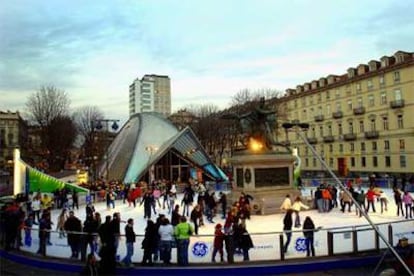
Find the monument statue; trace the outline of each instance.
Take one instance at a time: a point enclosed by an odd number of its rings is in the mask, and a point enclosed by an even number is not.
[[[251,138],[261,142],[268,150],[272,150],[274,146],[282,146],[290,152],[290,149],[284,145],[280,143],[275,139],[274,130],[277,125],[276,112],[265,108],[265,98],[261,96],[259,106],[256,107],[251,111],[244,114],[240,115],[234,113],[226,114],[221,117],[224,119],[231,119],[238,120],[239,125],[241,130],[245,137],[241,142],[247,148],[249,140]]]

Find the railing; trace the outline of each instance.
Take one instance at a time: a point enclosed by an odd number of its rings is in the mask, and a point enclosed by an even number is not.
[[[386,249],[386,245],[381,241],[370,225],[354,226],[336,227],[321,229],[315,232],[314,237],[316,256],[336,256],[346,254],[354,255],[356,254]],[[250,233],[254,246],[249,252],[251,261],[282,261],[286,259],[299,259],[306,258],[306,253],[305,240],[302,229],[292,231],[280,231],[261,233]],[[190,237],[189,256],[190,263],[210,263],[212,254],[214,235],[199,235]],[[384,235],[388,236],[389,242],[395,245],[400,238],[407,238],[410,244],[414,244],[413,226],[414,220],[406,220],[376,224]],[[72,255],[70,248],[67,244],[66,238],[59,238],[59,231],[50,231],[50,235],[53,246],[47,246],[43,255],[49,257],[68,258]],[[134,244],[134,253],[132,261],[136,263],[142,262],[143,252],[141,245],[144,235],[136,235],[136,241]],[[38,230],[33,228],[31,231],[32,242],[31,246],[21,246],[20,250],[33,253],[36,253],[39,247]],[[125,238],[122,234],[119,243],[117,253],[117,259],[121,260],[126,254]],[[292,238],[288,249],[289,255],[285,254],[283,248],[286,232],[292,232]],[[82,241],[86,239],[80,238],[80,256],[90,252],[89,246]],[[94,243],[94,253],[99,257],[100,244],[97,238]],[[243,262],[243,255],[236,252],[234,258],[235,262]],[[176,249],[173,247],[172,258],[172,262],[176,263]],[[85,233],[79,232],[70,232],[79,235],[85,235]],[[22,240],[25,241],[24,230],[22,232]]]
[[[390,103],[390,107],[393,108],[399,108],[404,107],[405,103],[403,99],[401,99],[399,100],[391,101]]]
[[[334,119],[342,118],[343,116],[343,112],[341,111],[336,111],[338,112],[334,112],[333,111],[332,116]]]

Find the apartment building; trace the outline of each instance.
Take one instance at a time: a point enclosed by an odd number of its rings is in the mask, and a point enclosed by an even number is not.
[[[19,112],[4,111],[0,111],[0,170],[4,171],[8,170],[12,166],[13,156],[13,151],[15,147],[21,148],[23,155],[26,151],[26,147],[28,136],[28,127],[26,121],[20,116]]]
[[[285,96],[280,99],[280,103],[285,107],[292,122],[308,123],[310,127],[306,132],[307,139],[324,159],[331,169],[341,176],[375,174],[380,175],[389,174],[414,173],[414,52],[397,51],[393,56],[384,56],[377,60],[371,60],[366,64],[362,64],[349,68],[344,75],[330,75],[298,85],[293,89],[287,89]],[[294,131],[279,134],[279,141],[286,141],[293,147],[297,148],[302,161],[302,170],[305,175],[323,175],[323,168],[320,163],[313,155],[311,151]]]
[[[146,75],[141,79],[136,79],[129,87],[129,113],[130,117],[136,113],[149,112],[157,112],[162,114],[167,118],[171,113],[171,92],[170,79],[168,76],[164,76],[151,74],[152,75]]]

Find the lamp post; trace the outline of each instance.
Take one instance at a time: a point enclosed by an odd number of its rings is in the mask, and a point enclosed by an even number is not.
[[[310,144],[306,137],[302,132],[302,130],[309,130],[309,124],[305,123],[301,123],[283,123],[282,125],[286,130],[293,129],[301,138],[312,152],[316,158],[320,161],[322,166],[326,169],[333,178],[337,184],[342,190],[345,193],[349,196],[355,205],[363,215],[378,235],[387,246],[390,251],[391,251],[401,264],[409,273],[410,276],[412,273],[410,269],[400,256],[398,253],[388,241],[386,237],[380,232],[378,227],[375,225],[366,212],[359,204],[352,195],[349,191],[333,172],[326,163],[323,159],[317,152],[315,148]]]
[[[109,181],[109,162],[108,158],[109,152],[109,138],[110,128],[111,130],[115,131],[119,128],[118,124],[119,120],[113,119],[97,119],[93,121],[92,122],[93,129],[100,131],[102,130],[106,132],[105,137],[106,135],[105,154],[105,158],[106,182],[108,185]],[[111,122],[111,128],[109,126]]]
[[[149,156],[147,166],[147,168],[149,164],[150,164],[153,153],[157,151],[158,149],[159,148],[153,145],[149,145],[145,147],[145,149],[148,153],[149,151]],[[152,164],[148,171],[148,185],[151,185],[153,178],[152,178],[154,171],[154,167]]]

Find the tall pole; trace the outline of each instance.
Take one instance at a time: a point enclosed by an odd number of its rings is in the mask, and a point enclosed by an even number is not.
[[[401,257],[398,253],[388,241],[386,237],[380,232],[379,228],[375,225],[366,212],[359,204],[354,198],[347,188],[344,185],[333,172],[317,152],[313,146],[309,142],[306,137],[301,130],[304,129],[308,129],[309,125],[303,123],[299,123],[293,124],[287,123],[282,125],[287,129],[292,127],[295,131],[301,138],[305,143],[311,150],[315,157],[320,161],[323,166],[329,173],[333,178],[337,184],[342,190],[344,192],[349,196],[355,205],[363,215],[375,231],[393,254],[410,275],[414,275]]]
[[[95,128],[99,130],[103,128],[102,123],[106,124],[105,125],[105,132],[106,130],[105,139],[106,137],[105,146],[105,169],[106,173],[105,176],[106,182],[108,185],[109,181],[109,144],[110,146],[109,140],[110,136],[109,135],[110,132],[109,123],[112,122],[112,127],[111,127],[115,132],[118,128],[117,122],[119,122],[119,120],[113,119],[98,119],[93,121],[97,123],[96,124]]]

